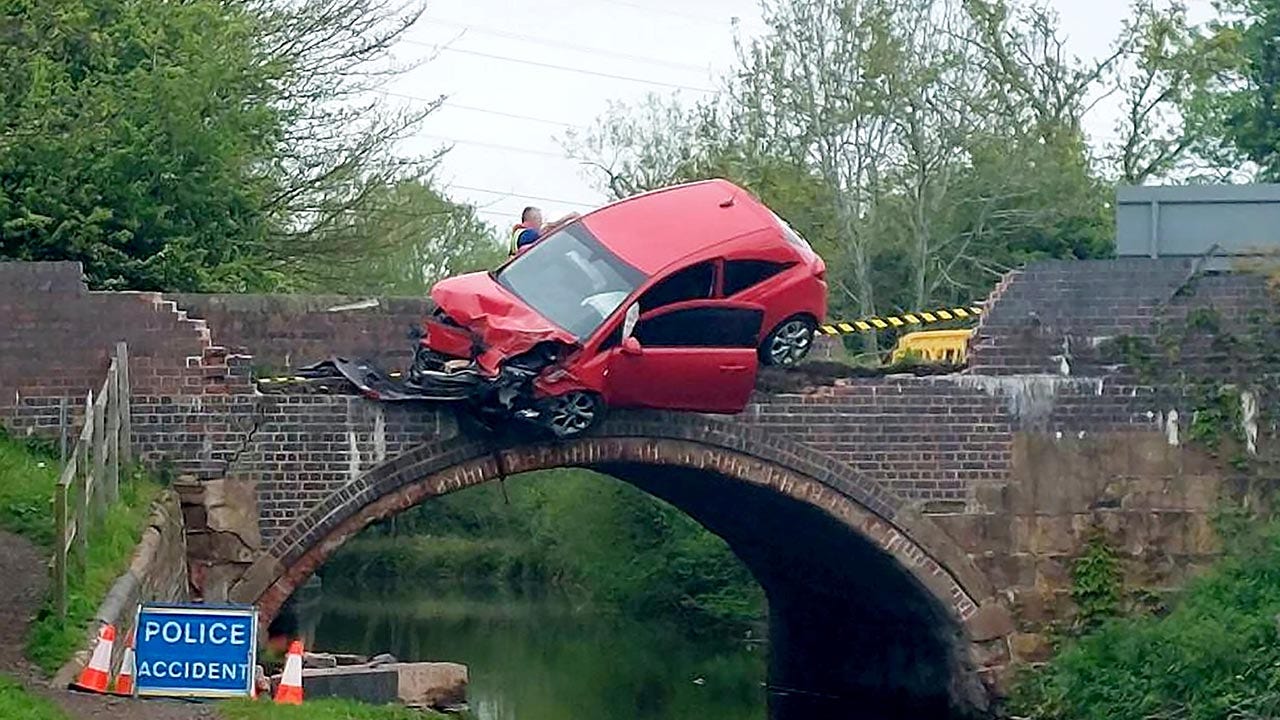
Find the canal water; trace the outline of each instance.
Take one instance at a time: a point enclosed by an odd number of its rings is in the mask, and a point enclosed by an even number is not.
[[[766,647],[747,638],[684,631],[671,625],[621,620],[572,606],[565,598],[471,589],[466,593],[421,590],[359,595],[322,591],[298,610],[317,650],[371,654],[388,652],[405,661],[454,661],[470,666],[469,706],[475,720],[764,720]]]

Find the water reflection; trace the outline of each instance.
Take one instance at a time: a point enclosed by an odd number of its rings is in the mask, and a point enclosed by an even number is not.
[[[440,660],[466,663],[471,671],[470,706],[477,720],[576,720],[581,719],[642,720],[764,720],[766,697],[761,684],[765,677],[766,651],[764,646],[683,632],[663,624],[644,624],[594,614],[553,596],[536,597],[473,589],[464,594],[423,591],[357,596],[324,591],[317,600],[299,604],[305,633],[320,650],[368,653],[389,652],[404,660]]]

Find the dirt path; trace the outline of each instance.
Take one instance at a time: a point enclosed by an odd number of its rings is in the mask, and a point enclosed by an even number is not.
[[[50,687],[38,670],[25,659],[23,652],[28,628],[40,606],[48,580],[43,554],[26,539],[0,530],[0,671],[21,680],[29,689],[54,701],[76,720],[214,720],[219,716],[211,706],[180,702],[129,699],[79,694]]]

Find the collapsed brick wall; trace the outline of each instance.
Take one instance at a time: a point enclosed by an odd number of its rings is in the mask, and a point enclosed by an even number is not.
[[[248,359],[214,344],[206,323],[191,318],[157,293],[92,292],[87,289],[78,263],[30,263],[0,262],[0,423],[17,432],[59,433],[63,400],[69,407],[71,428],[77,428],[87,393],[100,390],[117,342],[128,343],[136,446],[142,459],[154,463],[168,458],[180,468],[213,474],[224,468],[239,438],[241,416],[250,417],[252,390]]]
[[[173,300],[192,317],[204,320],[219,343],[230,348],[248,348],[254,358],[254,365],[266,370],[278,371],[322,361],[333,355],[375,360],[389,369],[404,368],[411,358],[410,330],[419,326],[432,305],[426,298],[359,298],[340,296],[242,295],[216,294],[170,294],[165,297]]]
[[[971,343],[969,373],[983,375],[1050,374],[1069,376],[1105,374],[1105,370],[1087,365],[1092,350],[1103,340],[1122,335],[1151,336],[1157,319],[1178,322],[1193,308],[1212,306],[1229,316],[1269,307],[1265,277],[1246,273],[1199,274],[1200,262],[1186,258],[1123,258],[1097,261],[1042,261],[1009,274],[997,289]]]

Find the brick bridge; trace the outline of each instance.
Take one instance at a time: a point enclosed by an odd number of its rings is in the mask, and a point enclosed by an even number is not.
[[[405,331],[424,311],[420,300],[393,300],[362,308],[345,298],[89,293],[74,263],[0,263],[0,421],[19,431],[53,432],[66,397],[75,405],[102,378],[108,346],[121,339],[130,345],[135,446],[149,462],[193,477],[183,484],[193,596],[257,602],[267,619],[344,541],[371,523],[441,494],[521,472],[567,466],[591,468],[629,482],[681,508],[727,541],[758,579],[770,601],[770,683],[812,694],[772,697],[773,715],[821,717],[830,700],[904,706],[927,717],[981,711],[1011,665],[1045,659],[1049,623],[1071,619],[1070,564],[1093,529],[1100,528],[1121,551],[1126,583],[1160,593],[1174,589],[1218,552],[1208,513],[1225,485],[1226,472],[1178,439],[1191,414],[1120,367],[1101,364],[1098,347],[1107,337],[1150,334],[1153,320],[1184,317],[1194,307],[1213,307],[1232,317],[1270,305],[1263,279],[1244,274],[1198,275],[1190,261],[1135,259],[1091,262],[1045,262],[1007,276],[995,291],[972,347],[970,368],[957,375],[839,380],[793,392],[761,393],[743,415],[731,418],[689,414],[615,413],[593,436],[568,443],[510,443],[465,429],[447,408],[375,404],[356,397],[259,394],[250,382],[253,368],[280,368],[340,353],[404,361]]]

